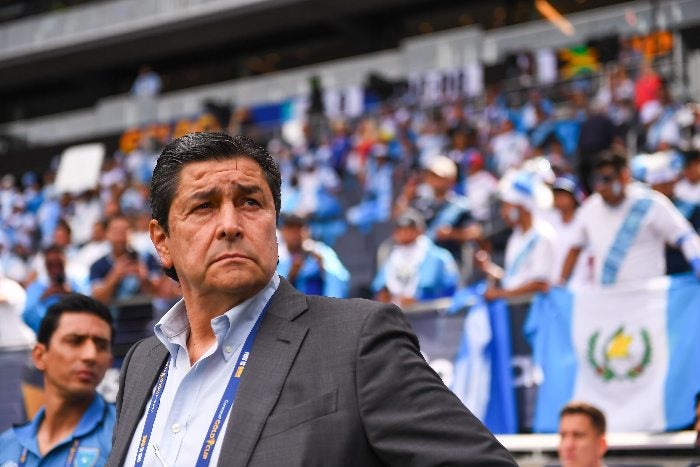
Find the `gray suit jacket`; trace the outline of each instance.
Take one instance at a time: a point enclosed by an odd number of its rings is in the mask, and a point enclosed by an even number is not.
[[[421,356],[415,336],[398,308],[364,300],[342,300],[302,295],[283,278],[263,320],[242,379],[221,448],[219,466],[275,466],[416,465],[515,466],[515,462],[501,445],[443,384]],[[123,464],[137,425],[150,398],[155,381],[167,358],[167,349],[154,337],[136,344],[126,356],[122,370],[117,406],[118,417],[109,467]]]

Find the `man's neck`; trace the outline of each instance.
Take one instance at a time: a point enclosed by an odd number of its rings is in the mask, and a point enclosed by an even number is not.
[[[625,195],[623,194],[618,198],[609,201],[605,200],[605,204],[612,208],[618,207],[619,206],[623,203],[625,199]]]
[[[183,294],[190,331],[187,340],[187,349],[191,365],[198,361],[204,354],[216,341],[216,337],[213,331],[211,323],[212,319],[222,315],[232,308],[242,303],[260,291],[256,291],[253,295],[239,296],[230,295],[225,297],[219,296],[214,297],[191,294],[183,289]]]
[[[561,217],[563,222],[566,224],[570,223],[574,218],[575,212],[575,210],[563,210],[565,211],[560,211]]]
[[[528,214],[523,214],[520,219],[518,225],[520,228],[522,232],[526,232],[530,230],[532,228],[533,222],[532,216]]]
[[[45,392],[45,412],[37,433],[37,441],[40,453],[44,455],[60,442],[71,435],[79,423],[85,412],[93,401],[95,396],[71,400],[68,400],[56,394],[51,389],[47,388]]]

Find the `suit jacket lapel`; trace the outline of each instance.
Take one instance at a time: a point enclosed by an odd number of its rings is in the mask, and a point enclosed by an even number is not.
[[[247,363],[231,413],[224,439],[222,443],[218,466],[243,466],[247,464],[262,431],[264,425],[281,392],[284,382],[308,329],[306,326],[292,321],[307,309],[306,297],[296,291],[286,280],[281,279],[278,289],[273,296],[269,307],[251,351],[251,358]]]
[[[122,435],[117,439],[113,448],[114,459],[118,459],[118,465],[122,464],[134,436],[135,430],[144,412],[146,406],[150,401],[153,387],[168,355],[167,349],[153,337],[149,342],[151,348],[146,351],[145,358],[132,358],[127,371],[128,385],[124,393],[124,399],[122,405],[122,410],[119,416],[119,430]]]

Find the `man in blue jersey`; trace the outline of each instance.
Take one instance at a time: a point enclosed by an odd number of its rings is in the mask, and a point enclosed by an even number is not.
[[[385,262],[380,268],[372,283],[372,287],[376,300],[386,303],[390,302],[403,306],[408,306],[417,302],[452,296],[459,284],[459,273],[457,265],[448,250],[438,246],[424,234],[426,224],[421,214],[414,209],[409,208],[397,218],[392,238],[393,242]]]
[[[321,242],[315,241],[311,238],[306,220],[299,216],[293,214],[281,215],[279,231],[280,235],[279,259],[277,273],[284,277],[300,291],[308,294],[342,298],[347,298],[350,280],[350,274],[342,263],[333,249]]]
[[[87,466],[104,465],[111,449],[111,437],[115,419],[115,407],[105,402],[95,391],[112,361],[111,344],[113,331],[111,314],[104,305],[87,296],[76,294],[69,294],[51,306],[41,324],[32,356],[35,366],[44,374],[44,405],[31,421],[11,428],[0,435],[0,466]]]

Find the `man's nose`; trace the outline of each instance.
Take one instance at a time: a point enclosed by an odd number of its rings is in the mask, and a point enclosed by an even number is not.
[[[96,344],[91,340],[87,339],[83,345],[81,349],[81,356],[84,361],[95,361],[99,352]]]
[[[230,202],[222,204],[218,217],[218,226],[217,237],[222,239],[227,238],[231,239],[241,235],[242,230],[240,214],[233,203]]]

